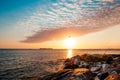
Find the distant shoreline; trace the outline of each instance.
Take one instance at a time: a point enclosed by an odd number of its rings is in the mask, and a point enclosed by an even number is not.
[[[15,48],[17,49],[13,48],[0,48],[0,50],[69,50],[67,49],[57,49],[49,48],[45,48],[33,49],[26,49],[22,48],[24,49],[20,48]],[[120,49],[71,49],[74,50],[113,50],[120,51]]]

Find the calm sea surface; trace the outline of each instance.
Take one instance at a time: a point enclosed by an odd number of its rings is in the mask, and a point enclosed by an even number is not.
[[[64,59],[70,55],[70,56],[73,56],[78,54],[80,55],[85,53],[92,54],[100,54],[98,53],[105,54],[103,53],[110,54],[120,54],[120,50],[72,50],[72,51],[71,55],[68,50],[0,50],[0,80],[5,80],[9,79],[14,80],[22,80],[20,79],[26,80],[41,79],[39,78],[47,74],[54,72],[58,70],[62,67],[62,59]]]

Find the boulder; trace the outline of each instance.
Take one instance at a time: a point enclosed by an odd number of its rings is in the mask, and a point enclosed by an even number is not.
[[[89,64],[87,62],[83,61],[81,61],[79,67],[84,68],[89,68]]]
[[[108,64],[102,64],[102,71],[104,71],[104,72],[108,69],[110,65]]]
[[[88,69],[84,68],[78,68],[76,69],[64,69],[55,73],[45,76],[44,76],[42,80],[93,80],[93,78],[92,74]]]
[[[101,72],[100,74],[99,72],[95,78],[95,80],[104,80],[107,76],[108,78],[109,73],[107,72]]]
[[[120,80],[120,75],[116,74],[112,74],[110,75],[106,78],[103,80]]]
[[[101,69],[101,67],[91,67],[90,70],[92,72],[99,72]]]
[[[74,69],[79,67],[80,63],[81,59],[80,61],[80,57],[81,56],[77,55],[71,58],[67,58],[64,62],[64,69]]]

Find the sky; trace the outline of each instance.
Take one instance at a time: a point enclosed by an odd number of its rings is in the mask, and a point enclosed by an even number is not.
[[[64,45],[63,40],[64,40],[70,36],[71,37],[75,39],[76,43],[73,47],[73,48],[78,49],[92,49],[101,48],[99,49],[108,48],[120,48],[120,0],[0,0],[0,48],[50,48],[61,49],[68,48]]]

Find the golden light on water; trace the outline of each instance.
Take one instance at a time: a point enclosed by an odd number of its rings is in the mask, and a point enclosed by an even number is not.
[[[74,55],[73,54],[72,50],[68,50],[67,57],[65,58],[70,58]]]
[[[67,48],[68,50],[66,58],[70,58],[74,56],[73,55],[72,48],[74,48],[76,42],[74,38],[68,37],[70,38],[68,38],[64,40],[64,44]]]

